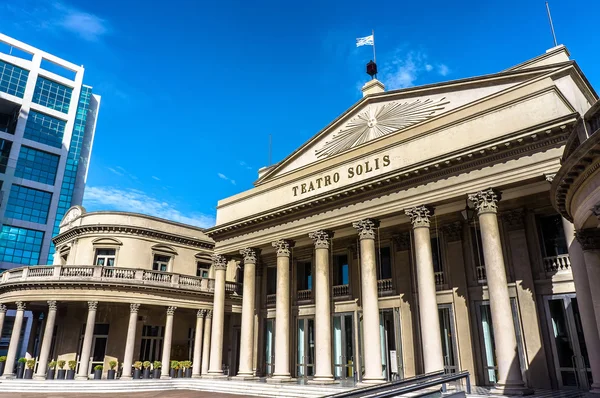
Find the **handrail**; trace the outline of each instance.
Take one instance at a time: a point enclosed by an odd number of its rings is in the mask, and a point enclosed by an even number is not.
[[[328,398],[335,398],[358,397],[362,396],[366,393],[379,390],[383,387],[396,387],[411,383],[420,381],[435,377],[439,377],[444,375],[444,371],[440,370],[442,371],[432,372],[398,380],[353,390],[352,391],[344,392],[326,396]],[[356,392],[360,392],[360,395],[355,395]]]

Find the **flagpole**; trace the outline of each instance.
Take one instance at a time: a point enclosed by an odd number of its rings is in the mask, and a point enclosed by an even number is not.
[[[374,34],[374,30],[372,30],[373,42],[373,46],[374,60],[373,60],[376,64],[376,58],[375,45]]]

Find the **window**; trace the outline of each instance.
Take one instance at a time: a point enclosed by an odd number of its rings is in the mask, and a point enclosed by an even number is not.
[[[297,290],[312,290],[312,265],[310,261],[297,261]]]
[[[6,217],[39,223],[46,224],[52,197],[51,193],[14,184],[11,188],[10,194],[5,214]]]
[[[0,91],[23,99],[29,72],[29,71],[3,61],[0,61]]]
[[[338,254],[333,256],[334,278],[334,285],[349,285],[349,273],[348,256],[345,254]]]
[[[153,270],[158,271],[167,271],[168,269],[168,265],[171,258],[171,257],[168,256],[155,254],[154,256],[153,265]]]
[[[276,294],[277,286],[277,268],[275,267],[268,267],[267,270],[267,295],[269,295]]]
[[[56,175],[59,161],[59,156],[24,146],[22,145],[15,171],[15,176],[26,179],[50,185],[54,185]]]
[[[432,237],[431,240],[431,247],[433,264],[434,272],[442,272],[443,270],[441,260],[441,251],[440,242],[438,238],[436,237]]]
[[[484,267],[484,258],[483,245],[482,241],[481,232],[479,226],[471,226],[471,234],[472,252],[474,256],[473,260],[476,267]]]
[[[31,110],[30,111],[27,120],[24,132],[24,138],[29,139],[44,144],[58,148],[61,148],[66,124],[65,121]]]
[[[0,173],[5,173],[7,168],[8,162],[10,156],[10,152],[12,147],[12,142],[7,140],[1,139],[0,140]]]
[[[64,113],[68,113],[71,99],[72,88],[63,85],[42,77],[40,76],[37,80],[32,100],[33,102]]]
[[[380,280],[387,279],[391,279],[392,277],[391,256],[391,252],[390,247],[381,247],[377,254],[377,279]]]
[[[96,249],[96,254],[95,265],[102,266],[114,266],[116,258],[116,249]]]
[[[44,232],[30,229],[16,227],[8,225],[3,225],[0,234],[0,261],[16,263],[28,265],[35,265],[39,264],[39,259],[42,243],[44,236]]]
[[[541,245],[544,257],[551,257],[569,253],[568,252],[567,243],[564,233],[561,216],[557,214],[538,218],[538,229],[540,234]]]
[[[197,272],[196,276],[198,276],[204,278],[208,278],[209,276],[209,272],[211,265],[210,263],[197,262]]]

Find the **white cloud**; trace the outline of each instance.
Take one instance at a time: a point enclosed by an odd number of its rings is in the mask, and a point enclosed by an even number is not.
[[[444,64],[440,64],[438,67],[438,72],[441,76],[445,76],[448,75],[450,71],[448,67]]]
[[[119,176],[123,176],[123,173],[114,169],[115,168],[108,167],[108,170],[115,174]]]
[[[160,181],[160,178],[156,177],[157,176],[152,176],[152,180],[153,179],[157,181]]]
[[[85,40],[90,41],[97,41],[102,36],[108,32],[108,29],[106,21],[99,17],[90,13],[84,12],[60,2],[57,2],[53,5],[65,15],[57,21],[57,25],[68,31],[75,33]]]
[[[113,210],[140,213],[195,226],[206,228],[215,225],[215,219],[212,215],[208,215],[200,213],[183,214],[172,205],[147,194],[142,191],[134,189],[120,189],[112,187],[95,187],[89,186],[85,188],[83,204],[89,211],[100,210]]]
[[[239,161],[239,164],[240,166],[245,168],[249,170],[253,170],[251,169],[253,168],[244,161]]]
[[[428,71],[428,72],[433,70],[433,66],[430,64],[426,64],[425,66],[425,70]]]
[[[406,51],[405,49],[399,48],[386,58],[392,61],[384,62],[380,70],[381,81],[385,84],[387,89],[399,89],[414,86],[418,78],[423,74],[427,72],[431,72],[435,70],[440,76],[445,76],[450,73],[450,69],[444,64],[436,64],[436,67],[431,63],[427,62],[428,58],[427,54],[417,51]]]
[[[217,173],[218,177],[222,179],[230,182],[234,185],[236,185],[236,184],[235,180],[231,179],[225,175],[221,173]]]

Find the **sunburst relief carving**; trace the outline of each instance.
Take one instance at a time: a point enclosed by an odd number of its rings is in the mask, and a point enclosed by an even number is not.
[[[429,99],[423,101],[419,99],[412,102],[389,102],[381,104],[371,104],[346,123],[322,148],[316,151],[316,156],[320,158],[334,155],[367,142],[424,121],[436,115],[437,111],[442,111],[449,102],[444,97],[436,101]]]

